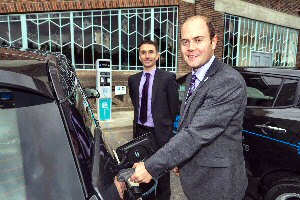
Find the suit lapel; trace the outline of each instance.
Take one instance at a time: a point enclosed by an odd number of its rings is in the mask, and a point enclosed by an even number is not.
[[[136,75],[134,82],[134,86],[133,84],[134,90],[132,91],[138,91],[135,93],[135,97],[134,97],[135,99],[137,110],[139,106],[139,87],[141,79],[143,72],[144,71],[140,72]]]
[[[182,103],[181,104],[180,112],[180,116],[183,116],[183,112],[185,107],[185,102],[189,88],[191,81],[192,73],[190,73],[187,77],[185,83],[185,90]]]
[[[207,83],[212,76],[216,73],[219,67],[219,61],[215,58],[205,75],[204,78],[199,84],[190,97],[186,103],[186,105],[184,101],[181,106],[181,111],[180,113],[181,119],[184,119],[185,116],[193,99],[200,90],[201,92],[201,87]],[[189,78],[186,83],[189,83],[186,85],[187,91],[186,89],[185,96],[186,94],[188,89],[191,81],[191,75],[189,75],[188,78]],[[183,121],[183,120],[180,120],[179,127],[178,125],[179,129],[181,125]]]
[[[151,108],[153,111],[154,102],[156,97],[157,91],[158,88],[160,84],[161,76],[162,74],[160,69],[156,68],[155,75],[154,74],[154,79],[152,89],[152,95],[151,104]]]

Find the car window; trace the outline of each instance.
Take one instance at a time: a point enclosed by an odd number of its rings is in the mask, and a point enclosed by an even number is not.
[[[18,120],[21,120],[17,112],[18,109],[25,107],[33,106],[48,103],[54,100],[52,100],[29,92],[27,92],[20,90],[0,87],[0,199],[26,199],[26,190],[24,172],[23,164],[23,160],[20,137],[19,133],[20,127],[18,127]]]
[[[293,105],[297,88],[298,84],[298,80],[285,79],[282,87],[275,102],[274,106],[286,106]]]
[[[247,105],[250,106],[255,106],[268,107],[272,106],[276,97],[282,81],[282,78],[266,76],[254,74],[243,74],[247,87]]]

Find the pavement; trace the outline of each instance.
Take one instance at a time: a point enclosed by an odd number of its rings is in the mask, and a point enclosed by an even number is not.
[[[133,133],[132,132],[133,115],[133,111],[121,111],[119,112],[112,112],[112,116],[110,120],[104,121],[100,121],[100,125],[102,129],[105,142],[112,154],[112,149],[116,150],[115,149],[120,146],[132,140]],[[171,171],[171,200],[187,200],[182,190],[179,178]],[[248,187],[247,194],[243,200],[253,200],[258,199],[256,196],[256,191],[253,192],[252,190],[255,190],[256,187]],[[251,183],[251,179],[248,185],[256,185]]]
[[[110,120],[104,121],[100,121],[100,125],[102,129],[104,138],[106,145],[109,145],[109,150],[114,149],[114,150],[118,147],[132,140],[133,132],[132,134],[133,115],[134,117],[133,111],[122,111],[120,112],[112,112],[112,115]],[[171,173],[171,200],[187,200],[182,190],[179,178],[172,172]]]

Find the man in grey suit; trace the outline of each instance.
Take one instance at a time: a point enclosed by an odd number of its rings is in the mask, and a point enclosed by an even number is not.
[[[244,196],[247,185],[247,180],[242,145],[242,128],[243,116],[246,104],[246,85],[241,75],[231,67],[221,62],[214,56],[214,52],[218,39],[212,23],[207,17],[201,16],[193,16],[185,21],[181,30],[181,51],[186,62],[192,69],[192,73],[187,77],[186,84],[186,88],[190,88],[186,91],[186,99],[182,104],[180,114],[181,118],[179,125],[178,133],[163,147],[144,163],[142,162],[134,164],[135,172],[131,178],[134,182],[148,182],[153,178],[158,178],[175,167],[178,167],[180,174],[180,178],[183,190],[188,199],[193,200],[241,200]]]
[[[139,58],[143,65],[144,70],[143,71],[133,75],[128,78],[129,93],[134,107],[134,121],[133,126],[134,138],[150,132],[156,138],[161,148],[165,144],[174,136],[173,131],[173,123],[177,115],[179,114],[180,104],[178,96],[178,85],[176,82],[176,77],[174,73],[161,70],[156,67],[156,62],[159,58],[159,55],[157,43],[149,40],[144,40],[139,47]],[[170,182],[170,173],[166,173],[164,176],[160,177],[156,191],[156,198],[153,193],[143,198],[144,199],[151,199],[169,200],[171,195]],[[144,186],[144,191],[149,189],[153,185]]]

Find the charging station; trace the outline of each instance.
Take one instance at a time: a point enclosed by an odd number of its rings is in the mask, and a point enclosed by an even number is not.
[[[97,73],[96,80],[96,89],[98,90],[100,94],[100,98],[97,99],[97,104],[98,120],[101,121],[107,120],[111,119],[112,96],[112,77],[111,60],[107,59],[97,59],[95,65]]]

